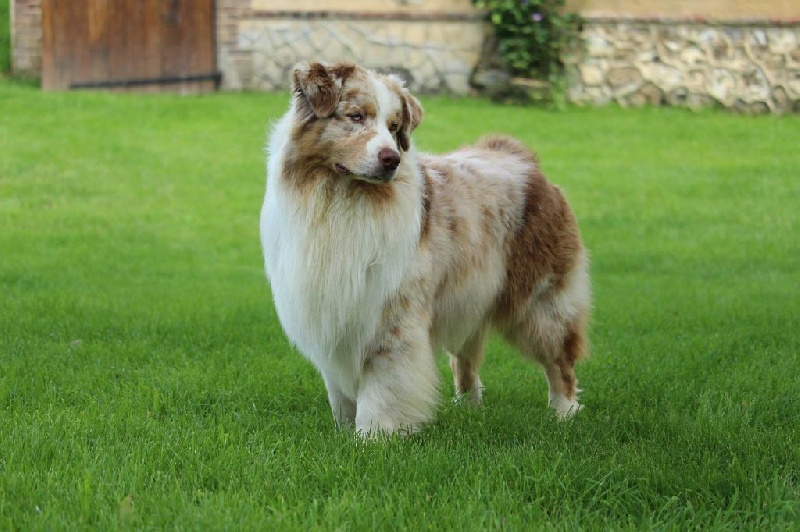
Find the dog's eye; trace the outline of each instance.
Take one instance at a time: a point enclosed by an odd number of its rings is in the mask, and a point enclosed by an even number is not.
[[[358,124],[363,123],[364,119],[364,115],[360,113],[351,113],[346,115],[351,121]]]
[[[394,133],[398,131],[399,127],[399,123],[397,122],[393,122],[390,126],[389,128],[390,132]]]

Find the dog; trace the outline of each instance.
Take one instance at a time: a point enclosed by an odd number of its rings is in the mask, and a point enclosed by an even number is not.
[[[290,109],[272,128],[268,142],[267,183],[260,221],[261,244],[277,315],[288,338],[321,373],[336,424],[353,426],[363,436],[415,433],[433,419],[439,400],[439,377],[435,355],[441,349],[449,355],[457,397],[478,405],[484,388],[478,373],[484,356],[483,343],[489,329],[496,329],[527,358],[542,365],[549,385],[549,404],[560,418],[568,418],[580,409],[574,365],[587,354],[587,324],[591,301],[588,260],[575,217],[560,189],[544,179],[536,154],[511,137],[494,135],[446,155],[417,154],[411,134],[423,118],[423,108],[398,76],[380,74],[349,63],[315,63],[298,64],[293,71]]]

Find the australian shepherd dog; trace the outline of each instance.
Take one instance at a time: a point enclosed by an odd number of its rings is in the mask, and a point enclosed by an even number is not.
[[[479,404],[483,386],[479,374],[487,333],[494,327],[528,359],[541,364],[549,385],[549,403],[561,419],[578,411],[575,365],[586,353],[590,287],[587,253],[582,244],[576,220],[560,189],[544,178],[536,155],[518,141],[506,136],[490,136],[443,156],[416,152],[411,134],[423,119],[423,108],[398,77],[376,73],[352,64],[309,63],[294,67],[290,110],[273,126],[268,145],[268,176],[260,226],[265,265],[279,319],[290,341],[315,365],[324,380],[334,419],[366,436],[413,433],[432,419],[437,408],[439,376],[435,355],[441,349],[448,353],[458,399]]]

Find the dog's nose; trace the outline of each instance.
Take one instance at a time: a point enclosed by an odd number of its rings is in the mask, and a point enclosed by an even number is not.
[[[400,155],[394,150],[390,148],[384,148],[379,151],[378,158],[380,162],[386,170],[393,170],[397,168],[400,163]]]

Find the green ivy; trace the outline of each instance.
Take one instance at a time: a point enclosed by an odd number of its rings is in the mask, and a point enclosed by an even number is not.
[[[569,47],[576,43],[579,37],[580,19],[578,15],[564,12],[564,0],[472,0],[473,5],[480,9],[486,10],[488,19],[493,25],[499,54],[512,75],[529,77],[556,82],[563,77],[564,67],[561,54]]]

